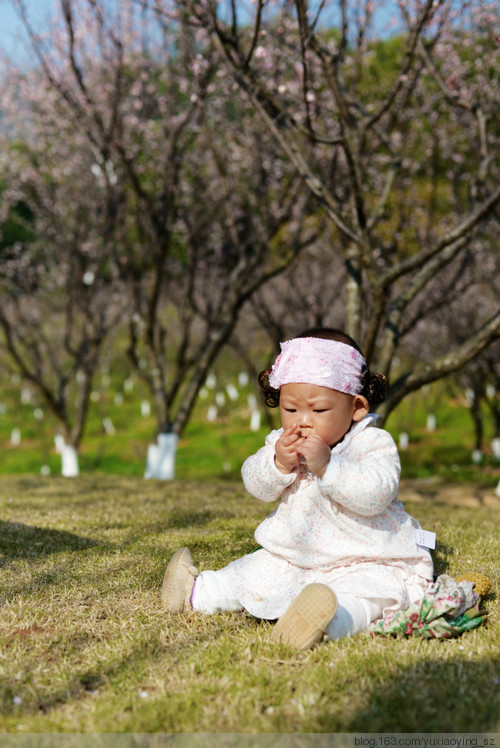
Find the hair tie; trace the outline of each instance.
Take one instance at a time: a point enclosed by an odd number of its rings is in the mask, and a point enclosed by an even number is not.
[[[273,366],[269,379],[269,383],[274,389],[278,389],[285,384],[294,383],[304,383],[327,387],[342,392],[350,394],[360,394],[363,388],[362,375],[366,362],[363,356],[354,348],[344,343],[327,339],[311,337],[291,339],[280,344],[281,350]]]

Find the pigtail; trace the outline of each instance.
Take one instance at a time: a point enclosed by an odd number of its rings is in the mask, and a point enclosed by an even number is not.
[[[383,402],[389,386],[388,380],[384,375],[370,372],[370,370],[366,367],[362,374],[362,380],[363,388],[361,393],[367,400],[371,408],[374,408]]]
[[[269,377],[273,369],[269,368],[261,372],[258,377],[258,384],[264,396],[265,404],[269,407],[274,408],[279,406],[280,398],[280,390],[272,387],[269,382]]]

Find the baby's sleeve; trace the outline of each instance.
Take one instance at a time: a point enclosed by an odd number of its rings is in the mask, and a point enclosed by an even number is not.
[[[333,450],[329,464],[322,478],[318,480],[319,487],[330,499],[351,511],[364,516],[374,516],[384,511],[398,495],[400,471],[400,460],[396,445],[388,432],[374,427],[368,427],[352,440],[347,449],[338,451]]]
[[[285,474],[278,470],[275,464],[275,444],[283,430],[274,430],[266,438],[265,445],[255,454],[246,459],[242,467],[242,477],[245,488],[254,497],[266,502],[272,502],[279,499],[284,490],[298,478],[296,473]]]

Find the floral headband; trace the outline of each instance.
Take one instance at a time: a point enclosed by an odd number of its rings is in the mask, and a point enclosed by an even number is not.
[[[360,394],[363,388],[362,374],[367,365],[363,356],[355,349],[349,345],[341,342],[320,338],[306,337],[293,339],[280,344],[281,350],[273,366],[269,379],[270,386],[275,389],[279,389],[282,385],[290,383],[304,383],[322,386],[350,394]]]

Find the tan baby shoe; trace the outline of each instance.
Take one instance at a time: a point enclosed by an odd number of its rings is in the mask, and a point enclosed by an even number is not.
[[[164,576],[161,597],[163,605],[169,613],[174,614],[180,613],[191,610],[190,599],[196,577],[198,574],[198,569],[194,566],[191,554],[187,547],[182,547],[176,551],[168,565]]]
[[[337,610],[337,599],[334,592],[326,585],[314,583],[305,587],[295,599],[275,626],[271,636],[271,642],[287,644],[297,650],[309,649],[319,643],[325,636],[327,629]]]

